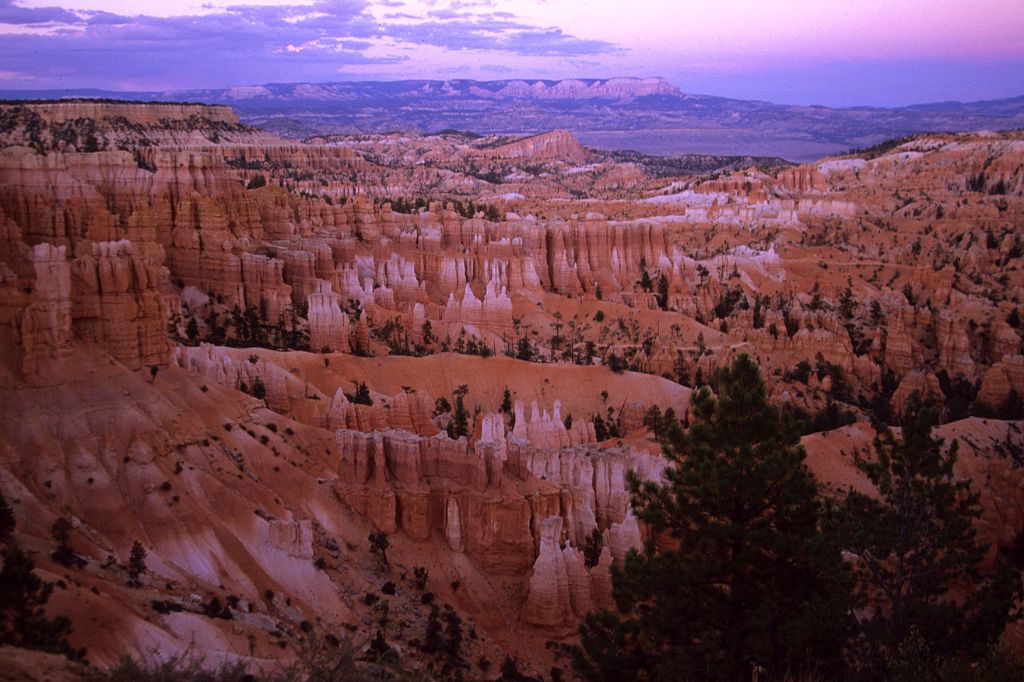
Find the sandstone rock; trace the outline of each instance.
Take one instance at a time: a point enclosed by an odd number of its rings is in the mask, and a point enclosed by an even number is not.
[[[310,294],[307,300],[307,318],[309,322],[310,348],[316,350],[329,349],[336,352],[350,352],[349,337],[351,333],[348,316],[342,312],[335,297],[332,293],[330,282],[319,281],[316,292]]]
[[[616,605],[613,594],[613,587],[611,575],[611,569],[613,562],[612,554],[606,542],[601,551],[598,562],[590,571],[594,605],[596,609],[615,609]]]
[[[940,314],[936,322],[936,330],[939,346],[939,366],[947,370],[950,377],[963,376],[969,379],[973,378],[975,374],[975,364],[971,354],[970,339],[961,323],[948,314]]]
[[[462,524],[459,506],[456,498],[453,496],[448,498],[445,508],[445,518],[444,531],[446,540],[450,549],[454,552],[460,552],[464,551],[464,544],[462,534]]]
[[[65,257],[65,247],[43,243],[34,246],[28,256],[34,272],[34,285],[29,305],[23,312],[19,329],[22,352],[21,369],[28,378],[40,370],[40,366],[49,359],[67,351],[71,341],[72,306],[71,297],[70,269]]]
[[[311,522],[307,520],[294,521],[272,520],[268,526],[269,541],[272,546],[286,552],[293,557],[301,559],[312,559],[313,553],[312,545],[313,537]]]
[[[903,325],[899,317],[895,317],[889,323],[885,345],[885,364],[888,369],[901,377],[915,367],[915,362],[913,356],[913,340]]]
[[[524,611],[524,618],[527,623],[548,628],[561,628],[573,624],[574,618],[569,579],[564,556],[560,546],[562,522],[561,517],[555,516],[544,520],[541,525],[540,552],[534,564],[529,586],[529,591]]]
[[[524,157],[534,159],[554,158],[573,163],[583,162],[589,155],[586,150],[570,132],[562,130],[556,130],[516,141],[487,151],[487,155],[499,158],[513,158]]]
[[[1011,393],[1016,395],[1019,400],[1024,399],[1024,355],[1005,355],[1002,360],[987,370],[983,376],[976,400],[980,403],[997,410],[1003,407],[1011,397]]]
[[[943,400],[943,393],[938,379],[934,374],[917,371],[913,371],[904,376],[893,396],[890,403],[895,414],[902,414],[910,397],[916,393],[920,400]]]
[[[79,257],[72,262],[73,315],[76,334],[81,338],[95,342],[116,358],[132,368],[167,363],[171,346],[166,337],[168,312],[166,302],[160,291],[166,284],[167,270],[150,259],[135,255],[133,242],[122,240],[117,242],[94,242],[92,256]]]
[[[578,619],[584,618],[586,614],[595,609],[590,575],[585,567],[583,552],[568,545],[562,551],[565,566],[568,579],[568,586],[573,612]]]
[[[510,336],[512,332],[512,302],[503,287],[497,294],[495,281],[492,279],[487,285],[483,299],[478,299],[468,282],[464,287],[461,299],[457,300],[454,293],[450,294],[442,319],[447,323],[454,326],[462,326],[470,329],[491,331],[500,336]]]
[[[635,516],[629,511],[622,523],[614,523],[609,526],[607,544],[615,562],[622,562],[629,550],[634,549],[638,551],[643,548],[643,544],[638,523]]]

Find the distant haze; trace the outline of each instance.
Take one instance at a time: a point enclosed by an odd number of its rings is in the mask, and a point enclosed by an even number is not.
[[[1024,94],[1024,2],[1017,0],[734,0],[725,3],[706,0],[360,0],[191,0],[161,4],[136,0],[0,0],[0,89],[100,88],[114,90],[159,90],[209,88],[269,82],[472,78],[479,79],[662,76],[686,92],[799,104],[894,106],[933,101],[994,99]]]

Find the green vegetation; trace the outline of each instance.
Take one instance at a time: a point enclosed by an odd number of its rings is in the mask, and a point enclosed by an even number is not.
[[[370,392],[365,382],[354,382],[355,391],[351,394],[345,393],[347,399],[354,404],[360,404],[370,406],[372,406],[374,402],[370,394]]]
[[[388,561],[386,552],[390,545],[387,535],[379,531],[375,531],[369,535],[368,539],[370,543],[370,551],[386,566]]]
[[[463,384],[453,391],[454,407],[451,420],[448,422],[447,431],[450,438],[455,439],[468,436],[470,435],[470,416],[465,404],[465,397],[469,390],[467,385]]]
[[[665,471],[665,483],[642,482],[631,474],[632,505],[639,518],[678,543],[678,548],[659,552],[651,542],[642,553],[630,552],[622,568],[613,573],[616,600],[622,613],[591,614],[581,627],[582,646],[577,652],[577,669],[586,679],[621,680],[750,679],[752,668],[762,668],[774,676],[812,670],[830,674],[842,668],[842,647],[849,630],[849,577],[837,546],[821,528],[827,508],[818,500],[816,484],[805,465],[797,434],[765,400],[765,387],[752,360],[744,355],[718,373],[719,399],[715,400],[706,388],[695,394],[691,411],[693,424],[686,434],[676,424],[670,429],[663,449],[671,464]]]
[[[391,650],[380,636],[370,643],[371,663],[357,658],[356,649],[351,642],[341,641],[330,635],[323,637],[311,636],[299,644],[295,662],[274,672],[250,670],[244,662],[238,661],[212,666],[189,650],[176,654],[164,659],[142,660],[126,657],[116,665],[104,671],[94,671],[89,679],[99,682],[360,682],[425,679],[400,669],[387,654]]]
[[[141,586],[140,577],[146,570],[145,558],[147,554],[144,548],[138,540],[134,540],[130,552],[128,565],[129,579],[129,584],[134,587]]]
[[[792,412],[769,406],[758,367],[743,354],[717,374],[717,400],[706,387],[693,395],[688,430],[652,408],[644,421],[661,434],[668,465],[661,483],[629,478],[633,511],[654,533],[642,552],[632,551],[612,573],[617,610],[591,613],[580,627],[581,645],[572,649],[575,670],[585,680],[747,680],[751,679],[1018,680],[1024,669],[997,646],[1006,624],[1021,617],[1019,568],[1000,556],[993,571],[982,572],[983,560],[993,554],[977,540],[973,523],[980,515],[979,499],[967,481],[953,477],[956,449],[931,436],[939,412],[912,399],[898,435],[879,423],[873,455],[857,454],[857,465],[878,489],[877,497],[850,491],[836,503],[825,501],[805,464],[799,434],[807,425]],[[600,555],[599,532],[583,546],[588,566]]]
[[[899,671],[914,671],[915,679],[957,679],[964,670],[988,659],[1007,622],[1022,615],[1015,604],[1021,593],[1019,572],[999,561],[993,574],[984,578],[979,568],[989,549],[977,541],[973,522],[980,517],[979,495],[971,490],[970,481],[955,478],[953,468],[957,458],[957,443],[946,446],[930,434],[939,417],[936,408],[919,406],[914,399],[900,421],[900,436],[885,428],[877,433],[873,458],[858,457],[857,464],[878,490],[878,498],[850,491],[841,510],[843,546],[853,558],[858,601],[869,605],[868,614],[861,620],[851,650],[854,667],[875,679],[903,678]],[[967,588],[962,597],[949,593],[954,580]]]
[[[883,155],[896,148],[913,140],[917,136],[911,135],[886,140],[871,146],[849,150],[842,155],[846,156],[850,156],[862,158],[869,160],[876,158]]]
[[[86,650],[73,648],[66,638],[72,630],[70,620],[65,616],[46,618],[45,608],[52,594],[55,584],[46,582],[34,574],[35,564],[29,553],[19,547],[12,538],[17,522],[4,496],[0,493],[0,538],[2,565],[0,569],[0,644],[61,654],[75,660],[84,658]],[[61,535],[66,545],[67,540],[66,533],[70,531],[70,524],[64,519],[67,526],[59,524]],[[54,523],[56,536],[59,525]]]

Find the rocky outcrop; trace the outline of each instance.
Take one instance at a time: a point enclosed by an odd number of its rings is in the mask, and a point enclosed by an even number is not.
[[[123,240],[116,242],[97,242],[93,244],[92,255],[80,257],[71,262],[73,298],[72,312],[76,336],[97,343],[114,357],[134,369],[144,365],[161,365],[169,361],[170,345],[167,335],[168,306],[163,292],[167,287],[167,270],[149,257],[136,255],[132,241]]]
[[[29,109],[47,123],[56,123],[81,119],[91,119],[97,121],[108,119],[122,119],[130,124],[166,128],[168,121],[186,122],[196,119],[205,120],[213,123],[238,124],[239,120],[235,112],[228,106],[168,103],[157,102],[141,104],[137,103],[102,102],[86,100],[72,100],[41,103],[33,103]]]
[[[960,321],[955,319],[948,312],[940,315],[936,321],[936,331],[939,348],[938,364],[952,377],[963,376],[970,379],[976,375],[976,366],[971,353],[971,344],[967,332]]]
[[[512,432],[512,437],[520,441],[528,443],[538,448],[559,448],[596,442],[593,422],[586,421],[574,422],[569,430],[565,426],[561,412],[561,402],[555,399],[551,414],[545,408],[542,412],[536,401],[532,402],[528,418],[522,401],[515,401],[514,408],[515,425]]]
[[[943,398],[943,393],[938,379],[934,374],[917,371],[910,371],[902,380],[894,393],[890,402],[894,414],[903,414],[911,397],[916,395],[919,401],[936,401],[941,402]]]
[[[636,517],[629,511],[621,523],[614,523],[609,526],[607,539],[608,547],[615,562],[621,562],[631,549],[639,551],[643,548],[643,544],[639,526]]]
[[[461,327],[479,331],[489,331],[503,338],[510,338],[513,332],[512,303],[503,286],[499,290],[496,280],[492,279],[488,282],[482,299],[477,298],[468,282],[464,287],[461,299],[457,299],[454,292],[450,294],[442,316],[443,321],[454,327]]]
[[[269,544],[295,558],[302,559],[313,559],[313,533],[311,520],[292,521],[272,520],[268,526]]]
[[[321,281],[317,286],[316,292],[309,295],[307,299],[307,318],[309,326],[309,344],[312,349],[339,352],[349,352],[351,348],[349,339],[351,331],[348,315],[342,311],[335,296],[332,292],[330,283]]]
[[[534,564],[524,611],[524,620],[530,624],[548,628],[560,628],[572,625],[574,618],[569,576],[563,552],[560,546],[561,540],[562,517],[556,516],[545,519],[541,525],[540,551]]]
[[[580,163],[586,160],[590,155],[574,136],[570,132],[563,130],[549,132],[515,141],[486,151],[486,155],[497,158],[513,158],[548,159],[553,158],[572,163]]]
[[[591,578],[593,602],[596,609],[606,609],[611,610],[617,608],[613,592],[613,586],[611,574],[611,568],[613,564],[613,558],[609,548],[606,543],[601,551],[598,561],[591,571]]]
[[[72,311],[70,267],[65,257],[66,247],[43,244],[35,245],[27,255],[33,271],[32,286],[19,320],[15,322],[18,328],[21,351],[21,369],[26,377],[33,377],[48,360],[65,352],[69,349],[72,338]]]
[[[976,400],[991,409],[1000,410],[1015,396],[1019,407],[1020,401],[1024,399],[1024,355],[1005,355],[1002,360],[987,370],[983,376]]]
[[[888,369],[900,376],[907,373],[916,366],[915,360],[913,355],[914,343],[913,339],[908,332],[898,316],[889,323],[885,344],[885,364]]]

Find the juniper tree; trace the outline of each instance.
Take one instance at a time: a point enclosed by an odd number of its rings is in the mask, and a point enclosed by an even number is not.
[[[706,388],[694,394],[690,414],[691,427],[684,433],[677,422],[670,426],[662,449],[669,462],[661,482],[641,482],[632,472],[629,479],[633,510],[665,543],[648,543],[642,552],[632,551],[613,573],[614,594],[620,613],[606,611],[589,615],[581,627],[581,647],[575,651],[575,666],[583,678],[593,680],[749,680],[754,669],[764,670],[771,680],[810,669],[829,675],[843,667],[842,650],[850,625],[849,578],[836,544],[822,528],[828,509],[818,497],[817,484],[805,464],[798,432],[765,399],[765,388],[756,364],[743,354],[729,367],[718,370],[719,399]]]

